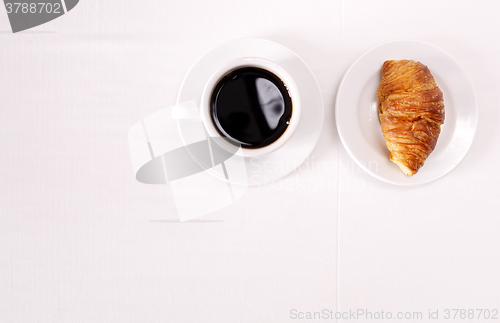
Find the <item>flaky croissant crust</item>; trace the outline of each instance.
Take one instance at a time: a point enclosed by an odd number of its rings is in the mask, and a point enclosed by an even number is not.
[[[382,79],[377,92],[379,115],[383,134],[386,140],[386,144],[391,153],[390,160],[397,164],[406,175],[411,176],[418,172],[429,155],[435,148],[445,117],[443,95],[428,68],[421,63],[411,60],[390,60],[384,62],[382,69]]]

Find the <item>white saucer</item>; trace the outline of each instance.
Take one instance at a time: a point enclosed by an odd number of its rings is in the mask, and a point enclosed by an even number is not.
[[[281,178],[292,172],[302,164],[315,147],[322,129],[324,114],[323,99],[317,82],[313,74],[303,61],[294,53],[283,46],[267,40],[247,38],[233,40],[222,44],[200,58],[190,69],[185,77],[180,89],[177,100],[178,103],[194,99],[199,105],[204,87],[207,81],[214,72],[227,61],[247,57],[259,57],[269,60],[287,71],[296,84],[301,98],[302,108],[299,125],[290,140],[285,143],[281,148],[264,156],[245,159],[248,176],[249,185],[261,185]]]
[[[423,184],[439,179],[453,170],[466,155],[472,143],[476,131],[478,115],[473,89],[467,77],[457,62],[442,50],[432,45],[417,41],[405,40],[385,43],[374,48],[363,55],[351,66],[342,79],[336,98],[336,123],[340,137],[347,151],[360,167],[375,177],[383,181],[397,185],[409,186]],[[376,92],[380,83],[382,65],[384,61],[394,59],[411,59],[419,61],[428,66],[443,94],[445,107],[445,121],[436,147],[417,174],[407,178],[395,163],[389,160],[389,151],[386,147],[385,140],[382,134],[378,116]]]

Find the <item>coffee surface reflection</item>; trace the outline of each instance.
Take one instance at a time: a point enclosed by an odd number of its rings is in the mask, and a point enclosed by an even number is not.
[[[210,113],[213,121],[219,133],[228,140],[244,148],[259,148],[267,146],[277,140],[287,129],[292,113],[292,100],[286,87],[282,80],[270,71],[254,67],[245,67],[237,69],[226,75],[218,82],[211,96]]]

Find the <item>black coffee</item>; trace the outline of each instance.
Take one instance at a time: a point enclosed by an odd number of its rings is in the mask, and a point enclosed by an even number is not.
[[[212,94],[210,107],[212,119],[219,133],[228,140],[245,148],[259,148],[267,146],[277,140],[287,129],[292,113],[292,100],[285,85],[281,79],[271,72],[260,68],[250,67],[244,67],[233,71],[222,78],[216,86]]]

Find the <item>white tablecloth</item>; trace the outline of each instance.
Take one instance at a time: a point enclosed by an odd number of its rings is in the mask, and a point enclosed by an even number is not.
[[[500,309],[500,216],[499,161],[500,26],[498,1],[371,1],[367,0],[255,1],[153,1],[83,0],[69,13],[53,21],[21,33],[12,34],[5,9],[0,11],[0,322],[252,322],[335,321],[336,312],[353,321],[375,321],[377,313],[423,313],[405,321],[427,321],[431,312],[445,320],[446,310]],[[242,37],[266,38],[294,50],[309,66],[318,80],[325,102],[325,121],[322,135],[307,164],[277,183],[251,190],[231,206],[191,222],[180,223],[169,185],[145,185],[134,180],[126,137],[130,127],[141,118],[175,103],[182,80],[197,58],[221,42]],[[452,55],[463,68],[474,87],[480,116],[476,137],[469,154],[453,172],[436,182],[416,187],[399,187],[381,182],[358,168],[339,140],[334,120],[335,96],[342,74],[363,53],[381,42],[403,38],[430,42]],[[477,316],[459,321],[479,322]],[[362,311],[374,316],[351,316]],[[327,169],[313,166],[327,163]]]

